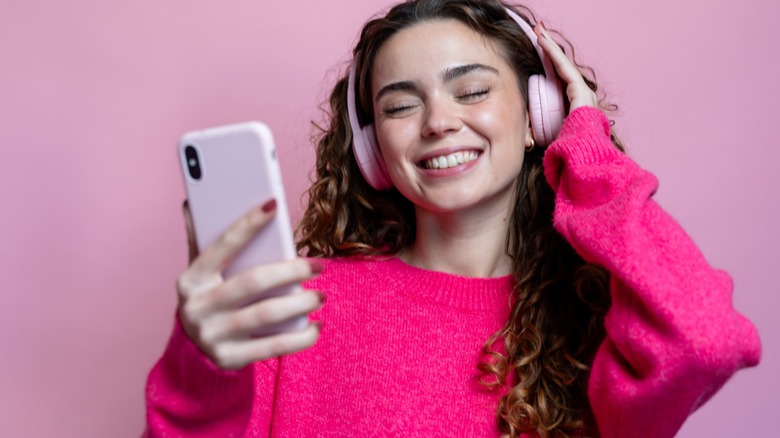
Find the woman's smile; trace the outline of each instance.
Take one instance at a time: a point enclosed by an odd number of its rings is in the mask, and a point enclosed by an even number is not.
[[[474,151],[460,151],[447,154],[437,155],[423,160],[418,164],[426,169],[441,169],[454,168],[473,161],[479,157],[480,152]]]

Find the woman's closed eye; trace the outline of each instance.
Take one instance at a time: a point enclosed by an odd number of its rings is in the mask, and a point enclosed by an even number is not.
[[[462,92],[456,94],[455,97],[458,101],[467,104],[477,103],[486,99],[489,95],[491,91],[491,87],[485,86],[486,87],[470,88]],[[417,107],[420,104],[412,102],[398,102],[389,104],[382,109],[382,113],[388,116],[401,116]]]
[[[382,113],[389,116],[399,115],[416,107],[416,104],[406,103],[395,103],[397,104],[392,104],[382,109]]]
[[[458,100],[467,103],[475,103],[483,100],[488,97],[491,90],[488,86],[483,88],[471,89],[457,95]]]

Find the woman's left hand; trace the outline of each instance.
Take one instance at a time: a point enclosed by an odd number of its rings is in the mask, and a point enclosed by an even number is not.
[[[569,111],[570,112],[577,108],[584,106],[599,107],[597,95],[588,86],[579,70],[547,32],[544,26],[543,22],[538,22],[534,29],[536,35],[538,44],[550,58],[559,76],[566,86],[566,93],[570,104]]]

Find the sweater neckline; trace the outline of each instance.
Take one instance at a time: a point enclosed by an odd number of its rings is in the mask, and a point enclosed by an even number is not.
[[[411,298],[469,311],[506,311],[509,306],[509,299],[513,282],[513,275],[486,278],[468,277],[450,273],[428,270],[410,265],[397,257],[375,259],[369,268],[384,282],[400,293],[407,295]]]

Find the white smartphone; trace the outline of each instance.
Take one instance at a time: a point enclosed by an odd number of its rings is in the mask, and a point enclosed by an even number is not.
[[[297,258],[280,170],[270,129],[262,123],[255,121],[189,132],[181,137],[178,149],[197,245],[201,251],[217,240],[229,226],[252,208],[256,208],[273,198],[277,203],[275,216],[233,260],[223,273],[226,279],[258,265]],[[308,323],[308,317],[303,316],[251,333],[257,336],[304,329]],[[301,291],[299,283],[275,289],[241,304],[247,305],[265,298]]]

